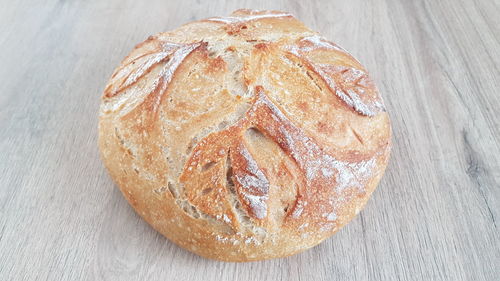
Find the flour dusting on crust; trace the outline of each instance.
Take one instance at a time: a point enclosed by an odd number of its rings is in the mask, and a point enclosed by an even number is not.
[[[269,182],[265,175],[259,168],[255,160],[244,146],[240,146],[235,152],[243,156],[244,163],[242,168],[235,171],[235,178],[240,187],[239,191],[245,201],[249,204],[251,212],[259,219],[263,219],[267,214],[267,206],[266,202],[268,198],[269,186]]]
[[[247,15],[235,16],[219,17],[215,17],[206,19],[206,21],[218,22],[227,24],[231,24],[249,21],[262,19],[275,18],[292,17],[292,15],[288,13],[271,13],[269,14],[265,14]]]
[[[357,162],[341,161],[323,151],[315,141],[306,135],[304,131],[293,125],[291,121],[287,118],[277,106],[268,99],[262,90],[257,92],[257,99],[250,113],[251,115],[256,116],[260,106],[261,109],[260,116],[267,116],[262,113],[262,109],[268,110],[268,116],[272,118],[261,118],[258,122],[264,132],[268,133],[283,149],[287,153],[296,161],[299,166],[305,173],[307,182],[312,185],[314,181],[327,182],[331,182],[335,181],[336,191],[341,191],[347,187],[357,187],[362,189],[367,179],[371,177],[371,173],[372,169],[375,165],[375,157]]]

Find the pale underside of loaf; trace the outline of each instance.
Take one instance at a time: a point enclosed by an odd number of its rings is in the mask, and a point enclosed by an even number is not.
[[[380,179],[387,163],[390,145],[390,124],[378,92],[367,72],[349,53],[310,30],[292,16],[281,12],[240,10],[225,18],[212,18],[187,24],[174,31],[159,34],[138,45],[115,71],[105,90],[100,115],[100,148],[106,166],[129,202],[152,226],[176,243],[203,256],[225,260],[243,261],[286,256],[314,246],[331,235],[350,220],[364,205]]]

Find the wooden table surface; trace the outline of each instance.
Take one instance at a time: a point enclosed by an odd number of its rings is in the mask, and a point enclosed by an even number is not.
[[[102,1],[0,1],[0,280],[387,280],[500,280],[500,4],[498,0],[401,1],[397,0],[315,1],[228,1],[172,0],[144,1],[124,0]],[[136,215],[108,176],[99,158],[97,146],[97,118],[101,92],[112,71],[133,46],[151,34],[175,28],[188,21],[216,15],[225,15],[240,7],[288,10],[311,27],[349,50],[365,64],[377,82],[393,122],[394,143],[391,161],[383,180],[364,211],[336,235],[313,249],[289,258],[240,264],[206,260],[179,248],[161,236]]]

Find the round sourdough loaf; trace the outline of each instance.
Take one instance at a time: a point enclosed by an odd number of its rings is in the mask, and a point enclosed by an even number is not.
[[[103,161],[127,200],[142,217],[157,230],[178,245],[204,257],[228,261],[250,261],[288,256],[313,247],[336,232],[361,210],[381,178],[388,161],[391,131],[389,119],[378,91],[362,65],[345,50],[309,29],[289,14],[276,11],[237,10],[228,17],[215,17],[186,24],[173,31],[158,34],[137,45],[114,72],[104,92],[100,109],[99,144]]]

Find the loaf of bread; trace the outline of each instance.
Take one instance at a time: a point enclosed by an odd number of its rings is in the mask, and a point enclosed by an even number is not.
[[[332,235],[353,218],[364,206],[383,174],[389,157],[391,129],[389,119],[378,91],[364,67],[345,50],[307,28],[290,14],[276,11],[237,10],[228,17],[216,17],[188,23],[173,31],[158,34],[137,45],[114,72],[104,92],[100,109],[99,144],[102,158],[111,176],[134,209],[158,231],[178,245],[204,257],[227,261],[250,261],[288,256],[311,248]]]

